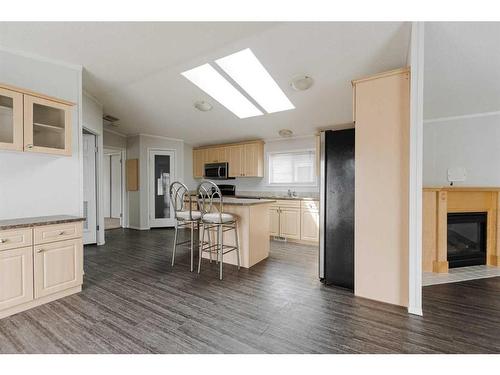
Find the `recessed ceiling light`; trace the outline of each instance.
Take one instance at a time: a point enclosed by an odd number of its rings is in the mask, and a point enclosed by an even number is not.
[[[240,118],[245,118],[262,115],[263,113],[232,85],[219,73],[214,68],[208,64],[205,64],[181,73],[185,77]]]
[[[293,78],[290,84],[293,89],[297,91],[304,91],[308,89],[313,85],[314,81],[312,77],[306,75],[302,75]]]
[[[282,129],[279,131],[279,135],[282,137],[291,137],[293,135],[293,131],[289,129]]]
[[[261,106],[268,112],[272,113],[287,110],[294,109],[294,106],[286,96],[278,85],[250,49],[248,48],[217,60],[216,63],[244,90]]]
[[[204,112],[209,111],[214,107],[209,103],[205,101],[198,101],[194,103],[194,107],[200,111]]]

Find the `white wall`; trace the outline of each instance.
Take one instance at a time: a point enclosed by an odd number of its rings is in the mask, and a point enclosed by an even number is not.
[[[106,148],[106,146],[110,147],[126,149],[127,145],[127,139],[125,135],[122,135],[115,132],[110,132],[109,130],[105,129],[104,130],[104,138],[103,143]]]
[[[100,246],[105,243],[104,232],[103,196],[103,188],[102,184],[103,174],[103,122],[102,118],[103,114],[103,109],[101,104],[94,98],[85,92],[82,99],[82,119],[83,127],[93,133],[97,136],[97,146],[100,151],[96,160],[96,165],[98,174],[96,183],[97,185],[97,224],[100,228],[97,232],[97,242]]]
[[[264,178],[237,178],[233,180],[227,180],[228,184],[235,184],[237,192],[261,192],[265,191],[280,192],[286,192],[289,187],[275,186],[269,185],[268,164],[268,153],[271,152],[306,150],[310,149],[315,150],[316,146],[316,141],[315,136],[309,136],[305,137],[301,137],[286,139],[269,140],[265,141],[264,150],[265,161],[264,162]],[[319,183],[314,186],[290,186],[291,190],[298,192],[306,193],[310,192],[315,193],[319,193]],[[189,170],[189,176],[192,176],[192,151],[189,161],[187,157],[185,161],[190,163],[189,168],[186,168],[186,174]],[[226,182],[217,181],[217,183],[226,183]],[[197,184],[200,180],[195,180]]]
[[[184,143],[184,182],[189,189],[194,190],[198,187],[199,180],[193,178],[193,157],[192,153],[193,147],[190,145]]]
[[[83,204],[81,142],[82,74],[81,67],[58,63],[41,58],[19,54],[4,50],[0,50],[0,82],[31,90],[77,103],[75,104],[72,115],[72,157],[45,155],[32,153],[0,151],[0,219],[62,214],[79,215],[83,214]]]
[[[140,217],[140,191],[128,191],[128,227],[135,229],[141,229]],[[127,145],[127,159],[140,159],[140,136],[137,136],[126,137]],[[141,171],[141,165],[139,165],[139,174]],[[138,182],[141,183],[141,180]],[[141,228],[146,229],[148,228]]]
[[[449,185],[447,178],[447,169],[456,167],[465,168],[467,176],[465,182],[456,182],[453,186],[469,186],[496,187],[500,186],[500,113],[483,116],[465,117],[446,119],[424,123],[424,155],[423,182],[424,186],[444,186]]]

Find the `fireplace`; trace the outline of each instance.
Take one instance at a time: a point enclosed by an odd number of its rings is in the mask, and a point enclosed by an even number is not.
[[[449,268],[469,266],[486,264],[486,236],[487,212],[475,212],[473,213],[448,213],[447,220],[447,255]]]

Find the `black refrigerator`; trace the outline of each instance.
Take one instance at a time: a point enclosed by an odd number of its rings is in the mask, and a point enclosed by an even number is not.
[[[320,139],[320,244],[319,277],[326,285],[333,285],[354,290],[354,216],[355,140],[355,129],[346,129],[337,131],[331,130],[321,132]]]

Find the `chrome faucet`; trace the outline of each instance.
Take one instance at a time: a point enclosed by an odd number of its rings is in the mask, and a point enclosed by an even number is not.
[[[288,189],[287,195],[289,195],[287,196],[291,198],[293,197],[297,197],[297,195],[295,191],[292,192],[291,189]]]

